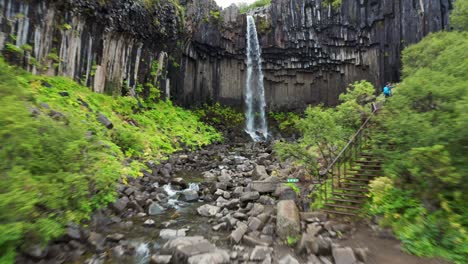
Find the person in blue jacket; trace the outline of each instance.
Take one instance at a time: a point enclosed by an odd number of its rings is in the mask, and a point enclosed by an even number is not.
[[[384,96],[386,97],[386,98],[391,96],[392,94],[393,93],[391,91],[392,87],[390,82],[389,81],[383,89]]]

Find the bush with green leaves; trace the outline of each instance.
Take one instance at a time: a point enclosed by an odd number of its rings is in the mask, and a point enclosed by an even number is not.
[[[461,264],[468,258],[468,208],[466,204],[468,200],[468,166],[466,162],[466,150],[468,146],[468,116],[465,111],[468,107],[468,56],[468,32],[464,31],[434,33],[424,38],[421,42],[406,49],[403,53],[403,80],[398,87],[394,89],[394,96],[390,98],[378,116],[378,124],[383,132],[375,135],[374,140],[380,145],[388,143],[390,147],[379,150],[384,160],[384,174],[393,181],[394,187],[381,194],[373,194],[373,202],[380,200],[370,211],[371,215],[381,214],[385,216],[386,221],[395,231],[408,251],[417,255],[440,256]],[[464,1],[456,1],[456,8],[464,4]]]
[[[279,142],[274,145],[274,148],[279,157],[284,160],[288,159],[292,159],[297,163],[305,167],[313,175],[318,176],[321,167],[325,167],[329,164],[359,127],[364,119],[369,115],[371,110],[370,103],[373,99],[373,95],[375,91],[374,87],[369,82],[363,81],[352,83],[345,94],[340,95],[341,104],[334,108],[326,108],[322,106],[311,106],[306,109],[304,118],[295,121],[295,127],[302,135],[298,141],[293,143],[283,142]]]
[[[201,107],[195,110],[195,114],[204,122],[218,128],[243,128],[245,120],[243,113],[231,107],[227,106],[223,106],[217,102],[213,104],[205,104]]]
[[[172,152],[185,148],[196,148],[221,139],[221,135],[212,127],[201,122],[196,115],[179,107],[173,106],[171,102],[146,103],[146,109],[140,109],[134,97],[113,97],[92,92],[89,88],[81,86],[67,78],[34,76],[19,69],[9,66],[0,59],[0,139],[2,143],[0,149],[0,263],[13,263],[17,250],[30,244],[41,243],[45,244],[50,240],[62,235],[66,225],[71,222],[78,223],[88,219],[93,210],[114,201],[116,197],[116,185],[120,179],[125,182],[126,178],[141,175],[142,162],[149,159],[157,160]],[[113,124],[112,130],[105,127],[96,119],[100,114],[106,116]]]

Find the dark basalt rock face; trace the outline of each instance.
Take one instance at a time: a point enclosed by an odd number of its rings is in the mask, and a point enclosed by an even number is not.
[[[168,63],[168,53],[173,52],[176,43],[182,36],[183,23],[178,8],[168,1],[159,1],[150,6],[145,6],[144,1],[124,0],[103,1],[99,0],[52,0],[42,1],[0,0],[1,13],[0,20],[0,45],[6,58],[15,63],[19,64],[32,72],[50,75],[64,75],[92,88],[98,92],[105,92],[117,95],[124,94],[138,84],[151,83],[165,88],[166,79],[163,69]],[[17,46],[21,50],[14,52],[5,48],[8,44]],[[153,65],[159,65],[159,69],[156,73]]]
[[[214,0],[179,0],[185,11],[170,1],[156,1],[149,8],[144,1],[126,0],[103,1],[99,0],[0,0],[0,47],[7,59],[35,73],[68,76],[98,92],[117,94],[127,94],[138,84],[150,83],[159,87],[163,94],[184,105],[192,105],[215,101],[242,107],[245,76],[245,47],[246,15],[241,14],[235,5],[221,11]],[[401,66],[400,57],[402,48],[418,41],[430,32],[447,29],[449,12],[452,7],[452,0],[343,0],[339,11],[323,4],[323,0],[272,0],[272,5],[249,12],[255,16],[263,53],[263,63],[266,100],[269,108],[302,108],[309,104],[325,103],[332,106],[338,103],[338,95],[343,92],[348,84],[366,78],[375,84],[378,91],[384,82],[399,80]],[[185,13],[185,26],[182,19]]]
[[[272,0],[271,6],[249,12],[256,17],[257,29],[261,38],[266,97],[269,108],[303,108],[307,104],[325,103],[332,106],[338,103],[338,95],[345,90],[348,84],[358,80],[366,79],[374,83],[379,91],[383,82],[399,80],[401,65],[400,57],[403,48],[420,40],[429,33],[447,28],[449,14],[452,4],[452,0],[381,0],[343,0],[341,8],[337,11],[323,4],[321,0]],[[181,71],[181,77],[175,87],[178,100],[185,104],[191,104],[214,100],[241,106],[245,76],[244,62],[246,15],[241,15],[234,5],[222,11],[221,21],[200,21],[192,35],[191,41],[187,43]],[[191,2],[211,2],[208,0],[195,0]],[[207,11],[203,16],[210,17]]]

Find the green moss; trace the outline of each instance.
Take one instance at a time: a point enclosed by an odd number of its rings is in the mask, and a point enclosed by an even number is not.
[[[300,238],[296,236],[288,236],[286,241],[287,245],[291,247],[295,245],[299,240]]]
[[[325,6],[327,6],[331,5],[334,10],[339,10],[339,8],[340,8],[342,4],[342,0],[325,0],[321,3]]]
[[[20,55],[22,56],[24,53],[24,51],[19,47],[14,44],[10,43],[6,43],[5,50],[10,53]]]

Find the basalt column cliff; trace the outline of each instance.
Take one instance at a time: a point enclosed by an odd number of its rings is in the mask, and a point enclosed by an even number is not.
[[[189,106],[214,101],[242,107],[246,73],[246,14],[241,14],[235,5],[221,11],[213,0],[170,0],[166,1],[118,0],[107,1],[97,0],[0,0],[0,47],[5,58],[35,73],[68,76],[96,91],[116,94],[132,94],[137,88],[144,93],[154,86],[159,88],[165,96],[178,103]],[[334,106],[349,83],[363,79],[371,80],[378,88],[386,81],[399,80],[401,49],[418,41],[431,32],[446,29],[453,0],[342,0],[340,7],[334,8],[320,0],[273,0],[270,6],[253,10],[249,14],[255,18],[262,53],[265,93],[268,108],[302,108],[309,104],[323,103]]]
[[[403,48],[418,41],[431,32],[446,29],[448,25],[449,12],[452,4],[450,0],[343,0],[341,6],[335,9],[320,0],[273,0],[270,6],[249,12],[255,17],[260,38],[265,79],[266,100],[269,108],[301,108],[308,104],[323,103],[334,106],[338,101],[338,95],[345,90],[348,84],[361,79],[367,79],[379,87],[386,81],[399,81],[401,67],[400,58]],[[192,31],[191,40],[186,43],[180,78],[174,88],[179,101],[189,104],[213,100],[241,106],[245,76],[245,32],[246,16],[239,14],[237,7],[232,6],[222,11],[219,17],[203,9],[191,9],[190,5],[209,5],[210,1],[195,0],[189,1],[188,18],[205,17]]]

